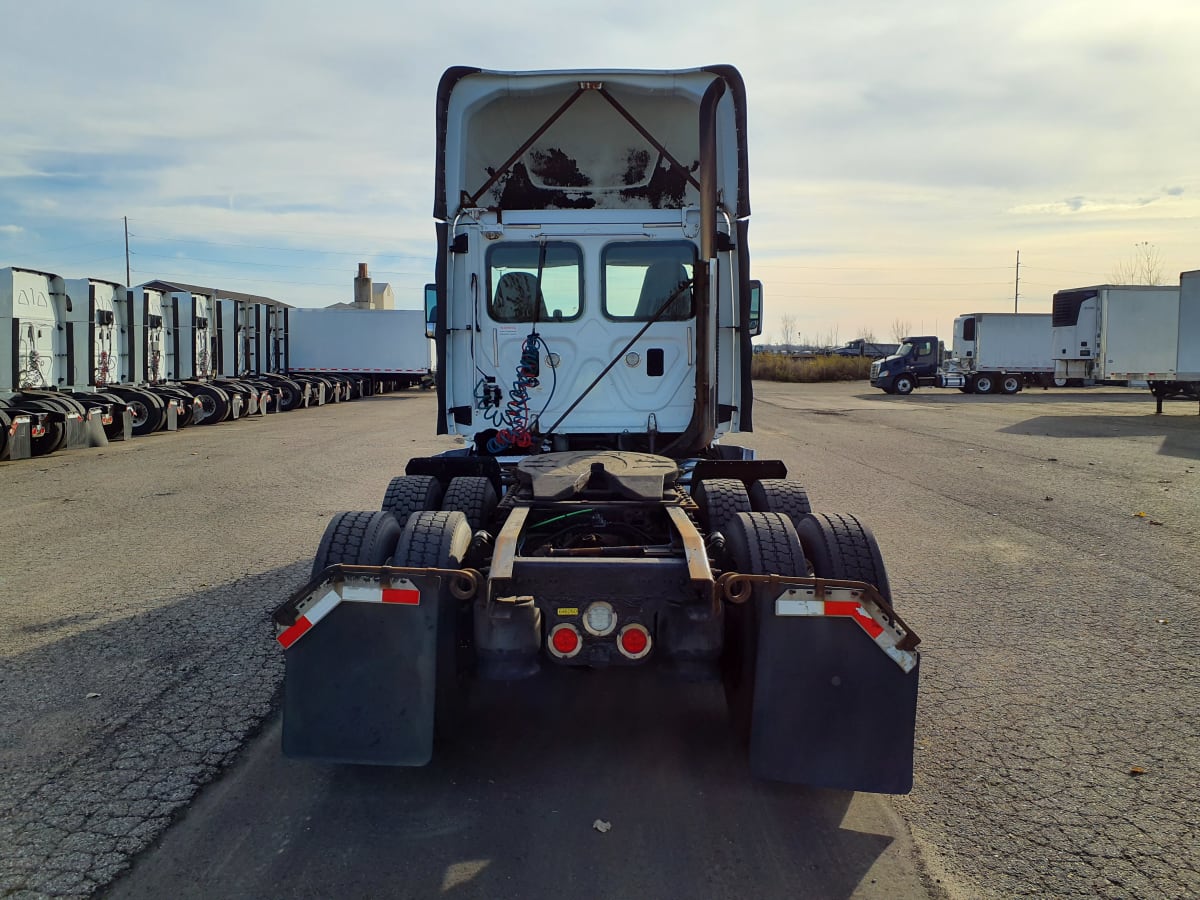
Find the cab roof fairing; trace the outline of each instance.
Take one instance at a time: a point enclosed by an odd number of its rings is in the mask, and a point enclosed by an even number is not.
[[[701,100],[714,79],[724,79],[726,89],[717,109],[717,190],[735,219],[750,216],[747,168],[745,90],[740,74],[732,66],[719,66],[673,71],[573,70],[546,72],[498,72],[458,66],[444,72],[438,92],[434,218],[446,222],[467,206],[501,209],[583,209],[678,208],[698,205],[699,122]],[[595,88],[580,91],[581,85],[598,86],[650,135],[650,140]],[[530,145],[513,160],[513,155],[529,141]]]

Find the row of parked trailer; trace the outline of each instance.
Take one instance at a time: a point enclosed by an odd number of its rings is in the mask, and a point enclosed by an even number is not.
[[[1103,285],[1059,291],[1053,296],[1053,313],[971,313],[955,318],[953,348],[947,355],[936,336],[911,336],[893,353],[872,363],[871,384],[889,393],[907,394],[919,386],[951,388],[974,394],[1015,394],[1027,385],[1146,384],[1156,399],[1159,414],[1164,399],[1200,400],[1200,271],[1181,273],[1179,286],[1131,286]]]
[[[429,353],[420,311],[345,310],[299,310],[266,298],[224,297],[214,292],[153,281],[134,288],[95,278],[66,279],[50,273],[10,266],[0,270],[0,460],[26,458],[154,433],[347,400],[421,383],[429,385]],[[391,365],[364,366],[361,359],[348,366],[320,356],[322,347],[345,347],[348,342],[329,340],[330,314],[356,319],[358,332],[411,334],[404,369]],[[292,359],[291,342],[300,344],[302,359]]]

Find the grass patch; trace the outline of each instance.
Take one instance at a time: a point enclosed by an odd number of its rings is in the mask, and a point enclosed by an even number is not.
[[[821,356],[801,358],[793,358],[778,354],[755,354],[752,361],[752,375],[754,379],[788,382],[820,382],[868,380],[872,360],[858,357]]]

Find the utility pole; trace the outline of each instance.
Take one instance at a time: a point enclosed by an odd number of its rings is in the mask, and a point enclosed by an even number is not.
[[[126,288],[130,287],[130,270],[129,247],[128,221],[126,215],[123,219],[124,223],[125,245],[126,277]]]
[[[1016,252],[1016,270],[1014,290],[1014,313],[1018,313],[1019,283],[1020,257],[1019,249]]]

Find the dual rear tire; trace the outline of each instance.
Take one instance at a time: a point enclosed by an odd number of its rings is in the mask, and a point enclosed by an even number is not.
[[[795,525],[789,516],[776,512],[737,513],[725,526],[726,547],[733,570],[747,574],[846,579],[871,583],[890,604],[890,585],[880,549],[870,529],[852,515],[804,514]],[[749,739],[753,709],[759,638],[768,597],[765,588],[756,586],[745,603],[726,604],[722,674],[727,702],[735,731],[745,740]]]

